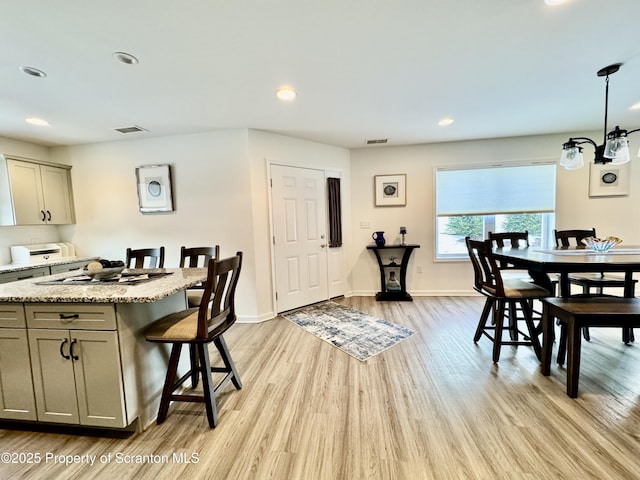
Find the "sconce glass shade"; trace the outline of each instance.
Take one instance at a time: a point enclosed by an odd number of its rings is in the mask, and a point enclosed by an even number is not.
[[[615,156],[611,157],[612,159],[612,164],[616,165],[628,163],[630,160],[630,155],[628,141],[625,137],[625,139],[621,139],[618,141],[622,144],[612,148],[615,149]],[[605,147],[605,155],[606,157],[607,151]],[[609,144],[609,142],[606,143]]]
[[[578,146],[573,142],[567,142],[563,147],[562,154],[560,160],[560,165],[568,170],[578,169],[584,166],[584,162],[582,152],[582,148]]]
[[[611,164],[621,164],[628,163],[630,159],[629,149],[627,135],[626,137],[627,132],[616,127],[616,129],[608,134],[603,156],[612,160]]]

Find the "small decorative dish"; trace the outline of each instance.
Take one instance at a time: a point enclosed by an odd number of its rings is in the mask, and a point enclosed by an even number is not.
[[[606,252],[616,245],[622,242],[622,240],[616,237],[609,236],[603,239],[593,237],[589,237],[582,240],[582,241],[588,248],[597,252]]]
[[[99,280],[108,280],[113,278],[122,273],[125,267],[121,266],[121,267],[104,268],[97,270],[92,270],[84,269],[82,273],[94,279]]]

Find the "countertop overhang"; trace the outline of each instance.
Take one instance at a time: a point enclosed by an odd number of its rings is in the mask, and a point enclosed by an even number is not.
[[[196,285],[204,281],[207,275],[207,268],[167,268],[163,269],[149,269],[148,272],[165,272],[170,274],[143,283],[131,285],[112,282],[95,282],[89,285],[83,284],[79,285],[75,284],[62,283],[58,285],[40,285],[41,282],[77,276],[80,272],[74,271],[0,284],[0,302],[11,303],[148,303],[156,301],[180,291]],[[142,268],[135,272],[144,272]]]
[[[85,261],[88,263],[98,258],[97,256],[83,257],[64,257],[54,260],[44,262],[26,263],[13,263],[4,265],[0,265],[0,273],[5,273],[22,271],[36,268],[52,266]]]

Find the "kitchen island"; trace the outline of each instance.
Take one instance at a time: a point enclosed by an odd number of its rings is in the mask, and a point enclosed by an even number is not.
[[[125,270],[121,281],[91,281],[76,271],[18,281],[0,285],[0,419],[69,424],[92,427],[125,428],[142,430],[155,419],[169,354],[166,346],[147,342],[142,332],[150,323],[170,313],[186,308],[186,289],[206,279],[206,268],[173,269]]]

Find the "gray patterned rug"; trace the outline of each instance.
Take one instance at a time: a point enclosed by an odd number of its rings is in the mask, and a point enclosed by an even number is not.
[[[414,334],[413,330],[403,327],[382,319],[370,316],[360,311],[332,302],[323,302],[285,313],[281,315],[292,322],[318,337],[326,341],[359,360],[363,361],[391,347]]]

